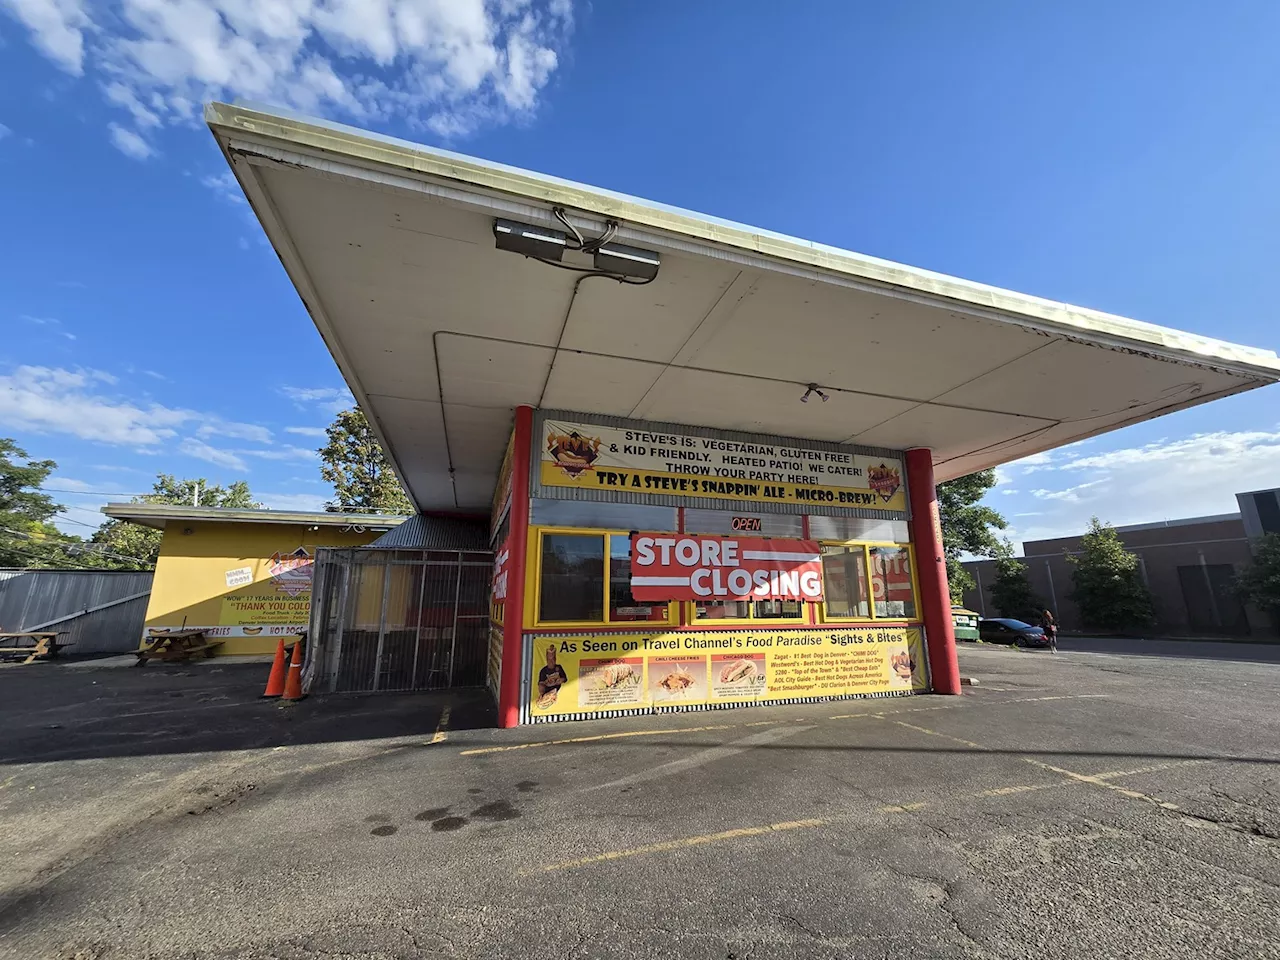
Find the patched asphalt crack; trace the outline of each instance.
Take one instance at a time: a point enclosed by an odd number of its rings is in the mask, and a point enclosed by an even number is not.
[[[1184,818],[1211,824],[1217,827],[1271,842],[1280,842],[1280,833],[1259,823],[1256,819],[1251,823],[1243,823],[1232,818],[1196,813],[1180,809],[1176,814]]]

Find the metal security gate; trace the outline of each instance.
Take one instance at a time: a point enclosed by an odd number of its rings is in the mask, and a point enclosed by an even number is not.
[[[484,552],[364,548],[348,549],[319,549],[316,556],[306,677],[310,692],[361,692],[404,691],[484,685],[486,672],[492,555]]]

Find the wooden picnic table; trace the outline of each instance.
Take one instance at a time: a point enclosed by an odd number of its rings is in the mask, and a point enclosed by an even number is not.
[[[61,649],[72,644],[57,642],[57,637],[65,635],[67,631],[34,631],[32,632],[0,632],[0,657],[11,658],[25,656],[21,663],[28,664],[37,659],[55,659]]]
[[[204,657],[213,657],[215,649],[222,645],[224,641],[207,639],[203,630],[196,629],[184,630],[172,630],[151,628],[142,643],[142,648],[134,652],[138,659],[135,665],[141,667],[151,658],[166,661],[184,661],[199,653],[203,653]]]

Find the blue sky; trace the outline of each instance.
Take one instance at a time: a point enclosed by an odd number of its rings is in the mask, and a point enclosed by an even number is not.
[[[1280,258],[1280,57],[1280,5],[1273,3],[915,3],[572,3],[567,0],[289,0],[109,0],[0,0],[0,175],[5,242],[0,272],[0,432],[60,466],[51,488],[67,503],[66,530],[87,534],[101,502],[147,489],[156,471],[248,482],[269,506],[317,507],[327,495],[314,454],[319,432],[346,398],[341,379],[198,117],[203,99],[258,100],[947,273],[1270,349],[1280,347],[1272,278]],[[1021,538],[1073,532],[1093,513],[1118,524],[1234,510],[1234,491],[1280,485],[1280,387],[1204,406],[1004,468],[992,498]]]

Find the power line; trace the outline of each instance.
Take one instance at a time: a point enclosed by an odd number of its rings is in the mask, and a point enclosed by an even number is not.
[[[78,543],[72,543],[57,540],[53,538],[37,537],[20,531],[0,527],[0,531],[33,543],[41,543],[63,550],[73,556],[79,553],[92,554],[109,557],[149,567],[153,566],[151,561],[107,551],[99,545],[86,542]]]
[[[102,525],[100,524],[92,524],[72,518],[64,512],[55,513],[55,516],[61,517],[63,522],[68,522],[92,528],[96,530]]]
[[[40,492],[67,494],[78,494],[100,496],[137,497],[154,495],[154,492],[148,493],[126,493],[95,490],[74,490],[62,488],[51,488],[44,487],[39,488]]]
[[[54,561],[63,559],[59,557],[41,555],[32,551],[24,550],[16,546],[8,545],[3,548],[4,550],[21,556],[30,558],[58,569],[66,569],[68,565],[63,563],[58,563]]]

